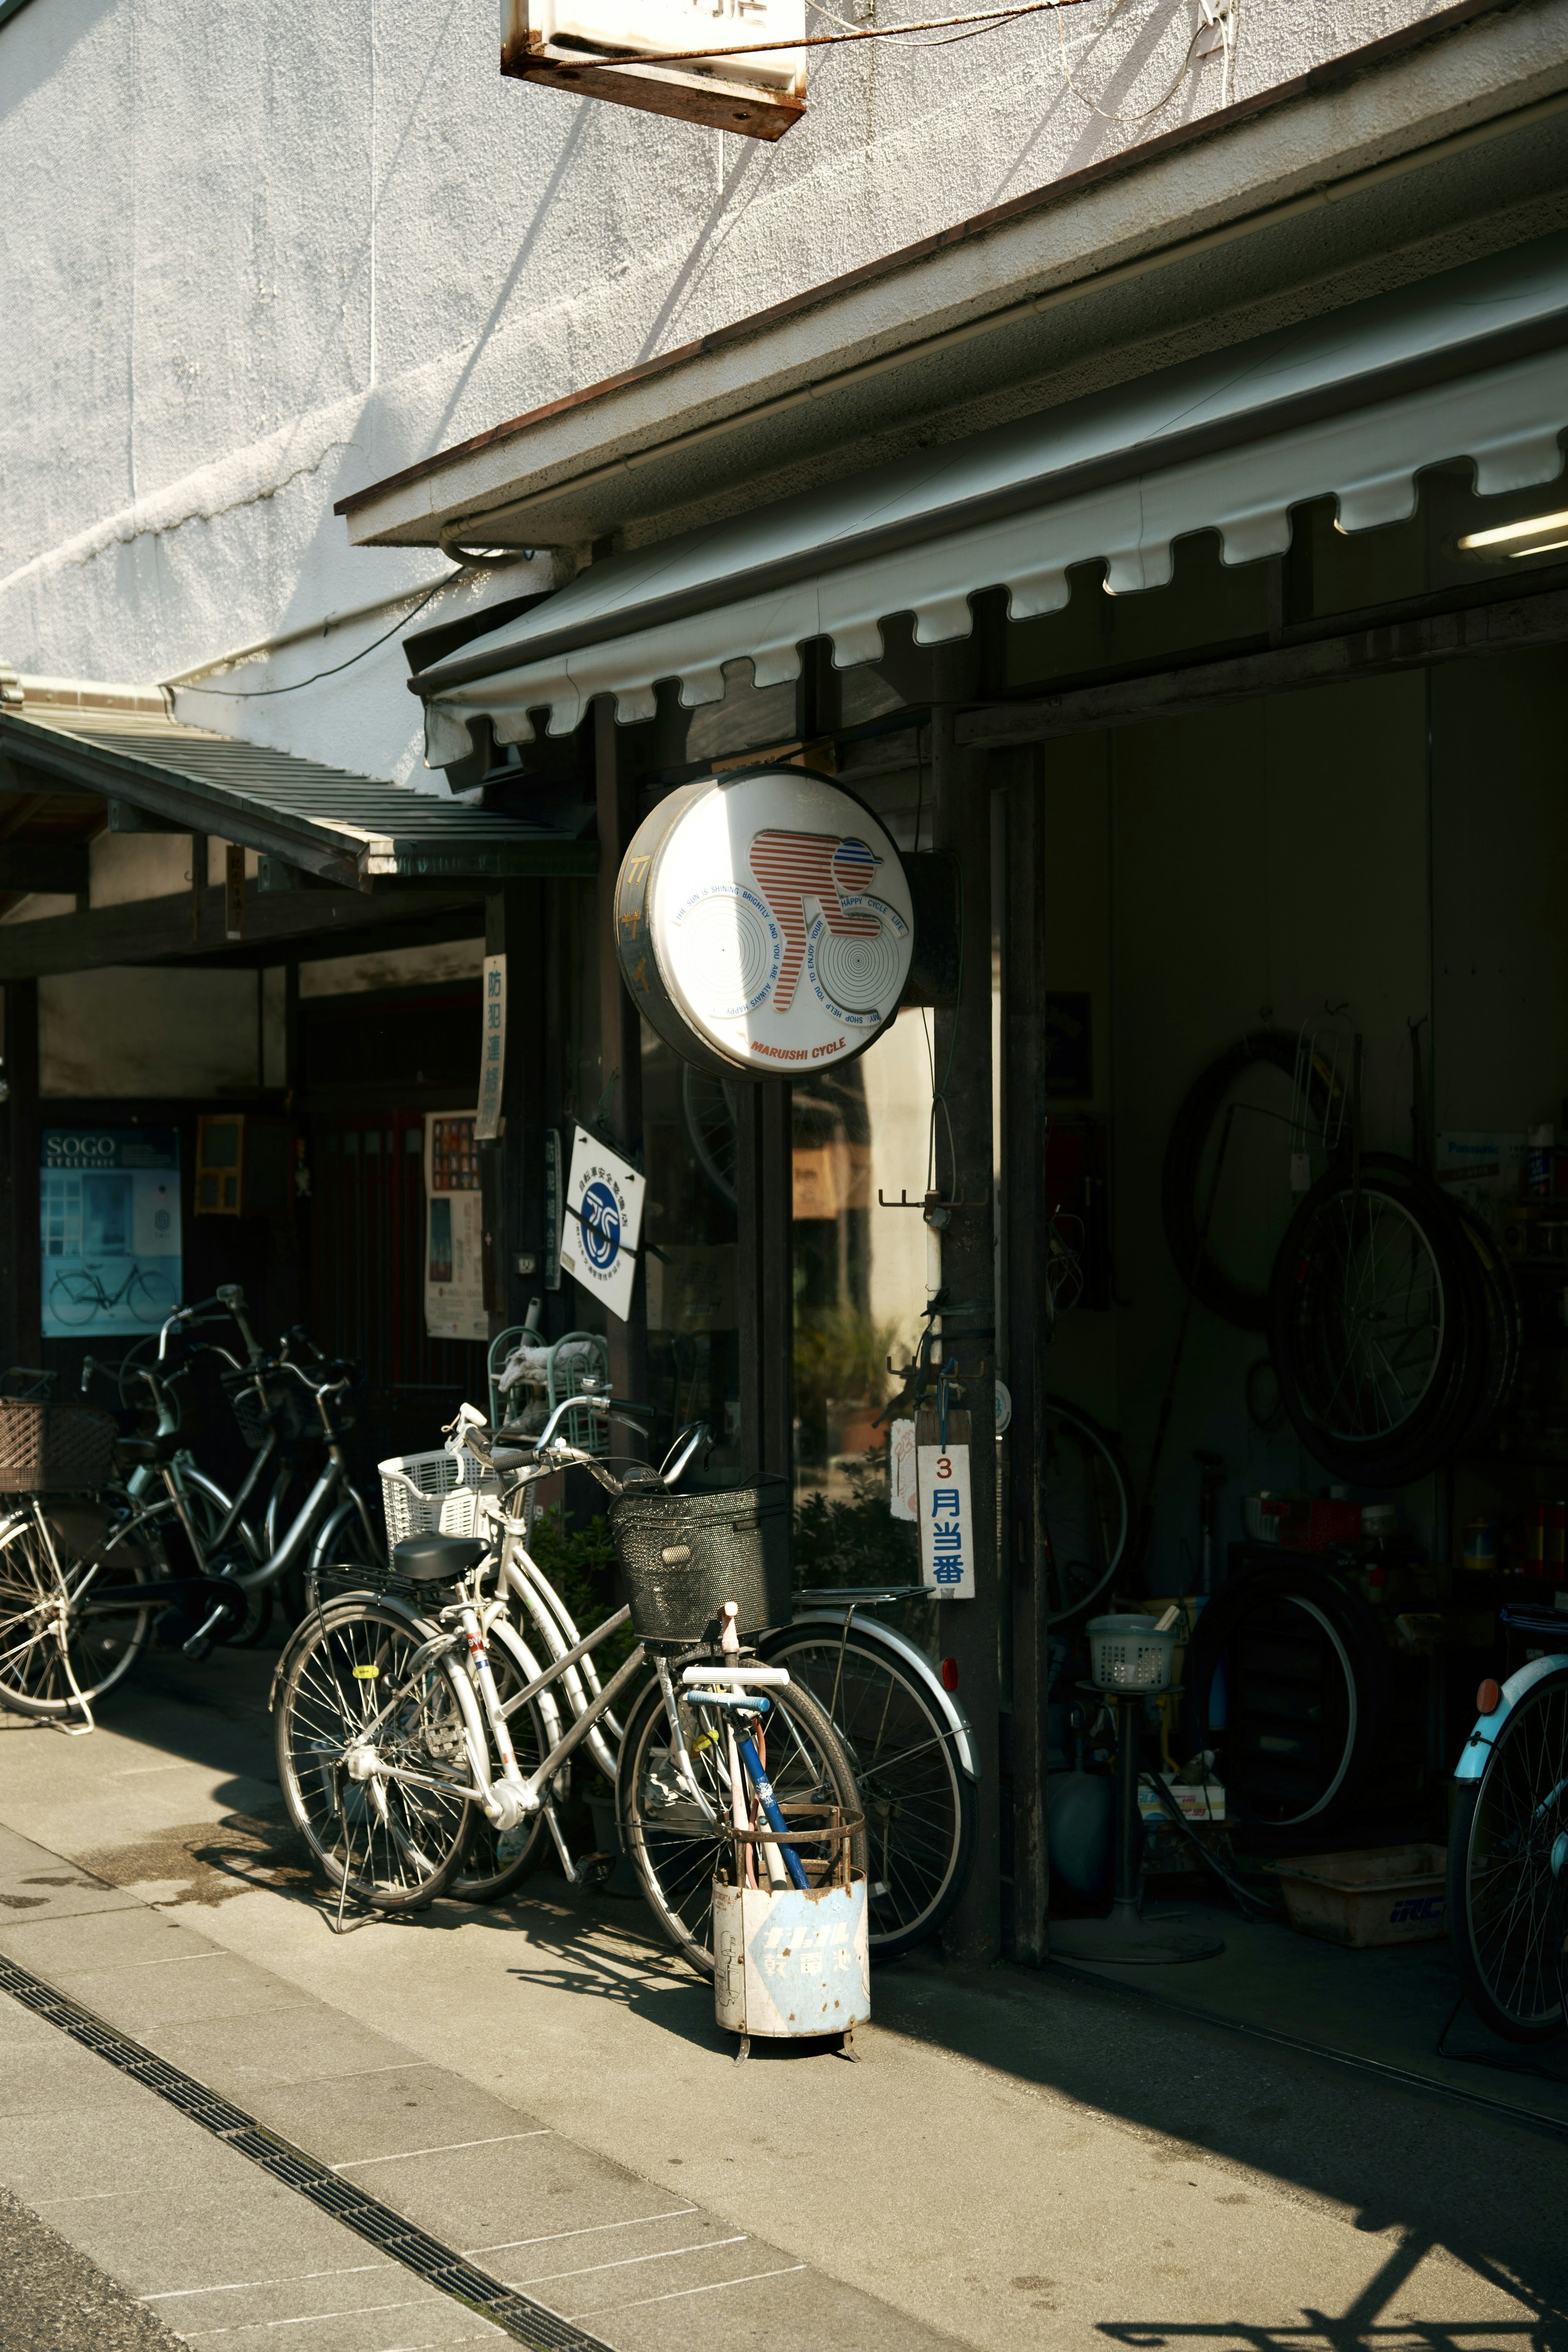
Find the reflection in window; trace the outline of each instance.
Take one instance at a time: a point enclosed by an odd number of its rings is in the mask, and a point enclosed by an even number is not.
[[[917,1573],[912,1528],[894,1524],[889,1513],[885,1405],[900,1386],[887,1367],[905,1363],[921,1325],[926,1300],[926,1229],[918,1209],[879,1206],[878,1192],[895,1202],[906,1192],[918,1202],[925,1189],[931,1084],[927,1040],[921,1013],[906,1010],[862,1057],[796,1080],[793,1088],[793,1284],[797,1572],[800,1582],[849,1584],[911,1580]]]
[[[645,1229],[647,1313],[650,1400],[659,1414],[649,1452],[657,1462],[678,1429],[695,1420],[707,1419],[718,1440],[706,1475],[714,1484],[732,1483],[742,1472],[739,1391],[736,1104],[732,1084],[688,1066],[645,1024],[642,1058],[643,1126],[647,1190]]]

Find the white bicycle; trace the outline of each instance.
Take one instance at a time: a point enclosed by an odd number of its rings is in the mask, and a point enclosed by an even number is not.
[[[641,1643],[602,1681],[592,1654],[621,1633],[632,1612],[623,1607],[584,1638],[527,1549],[530,1491],[542,1479],[573,1465],[588,1470],[615,1497],[651,1489],[672,1496],[709,1434],[701,1423],[683,1433],[660,1473],[641,1469],[626,1482],[555,1432],[582,1399],[565,1401],[526,1450],[489,1442],[481,1415],[466,1406],[447,1438],[500,1477],[500,1495],[488,1507],[495,1540],[437,1534],[404,1538],[381,1588],[318,1598],[280,1659],[273,1686],[279,1780],[290,1815],[338,1896],[386,1911],[416,1910],[444,1894],[493,1900],[535,1866],[538,1840],[550,1834],[569,1880],[580,1882],[590,1865],[570,1853],[556,1795],[565,1763],[584,1744],[616,1788],[623,1842],[662,1928],[696,1968],[712,1969],[709,1924],[713,1861],[732,1807],[726,1749],[687,1696],[684,1670],[701,1664],[768,1691],[766,1769],[778,1803],[833,1805],[846,1820],[861,1812],[853,1763],[825,1707],[782,1666],[724,1656],[709,1642],[650,1658]],[[612,1711],[616,1700],[635,1693],[624,1729]],[[627,1420],[632,1409],[605,1400],[596,1409]],[[826,1857],[803,1837],[803,1859]],[[864,1832],[853,1858],[865,1868]]]

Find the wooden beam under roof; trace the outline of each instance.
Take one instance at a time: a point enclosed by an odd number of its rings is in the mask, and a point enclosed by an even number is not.
[[[445,893],[416,887],[404,889],[261,891],[253,880],[244,887],[244,934],[237,942],[226,940],[224,888],[203,890],[199,924],[194,926],[192,893],[20,922],[0,920],[0,982],[112,966],[221,960],[252,962],[275,961],[267,950],[295,941],[313,955],[331,955],[338,939],[356,945],[363,933],[477,906],[473,891]]]

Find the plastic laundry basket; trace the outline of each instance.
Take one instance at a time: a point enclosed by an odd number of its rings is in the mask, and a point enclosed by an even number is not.
[[[1100,1688],[1110,1690],[1162,1691],[1169,1686],[1179,1628],[1160,1633],[1155,1617],[1145,1614],[1116,1614],[1091,1618],[1087,1628],[1090,1645],[1092,1679]]]

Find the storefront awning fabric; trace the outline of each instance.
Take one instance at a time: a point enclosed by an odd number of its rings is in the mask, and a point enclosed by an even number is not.
[[[1293,506],[1332,496],[1342,530],[1365,530],[1411,515],[1421,469],[1468,459],[1481,496],[1533,487],[1559,475],[1568,419],[1568,236],[1558,236],[1031,418],[589,568],[574,584],[410,682],[426,702],[426,759],[445,766],[470,750],[469,719],[488,716],[500,741],[530,740],[541,709],[553,735],[573,730],[595,695],[611,694],[623,722],[652,715],[658,681],[677,678],[687,706],[722,698],[724,663],[750,658],[758,688],[797,676],[803,643],[826,636],[840,667],[878,658],[886,618],[910,612],[922,646],[968,635],[973,594],[1003,587],[1016,621],[1064,606],[1070,566],[1100,559],[1111,593],[1131,593],[1169,581],[1175,539],[1216,530],[1226,562],[1243,563],[1286,550]]]

